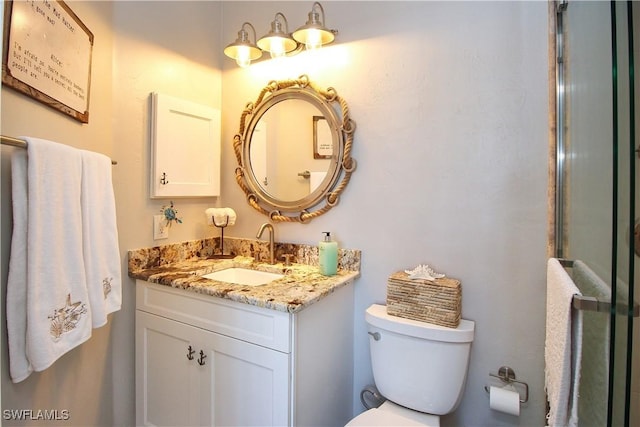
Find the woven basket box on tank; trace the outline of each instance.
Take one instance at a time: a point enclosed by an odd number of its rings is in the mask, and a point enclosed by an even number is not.
[[[461,312],[461,282],[451,278],[444,278],[432,280],[418,279],[413,280],[408,278],[408,274],[401,272],[397,272],[389,276],[387,290],[387,312],[391,315],[435,324],[447,327],[456,328],[460,322]]]

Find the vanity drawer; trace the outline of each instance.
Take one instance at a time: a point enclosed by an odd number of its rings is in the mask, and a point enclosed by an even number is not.
[[[136,309],[176,320],[214,332],[287,353],[290,353],[290,314],[215,297],[173,288],[144,281],[136,280]]]

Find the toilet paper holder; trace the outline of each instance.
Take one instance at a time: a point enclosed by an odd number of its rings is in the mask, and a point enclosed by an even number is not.
[[[499,368],[499,369],[497,374],[489,372],[489,376],[500,379],[502,382],[508,385],[515,383],[520,385],[524,387],[524,398],[520,397],[520,403],[527,403],[529,396],[529,388],[527,383],[517,380],[515,373],[513,369],[507,366],[503,366]],[[484,388],[487,393],[491,392],[485,384]]]

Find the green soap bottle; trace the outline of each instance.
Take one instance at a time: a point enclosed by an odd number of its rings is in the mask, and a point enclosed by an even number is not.
[[[337,242],[331,241],[330,232],[323,232],[324,236],[324,240],[319,243],[319,263],[320,273],[326,276],[331,276],[337,274],[338,254],[338,247]]]

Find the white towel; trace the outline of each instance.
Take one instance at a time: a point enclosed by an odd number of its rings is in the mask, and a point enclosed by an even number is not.
[[[581,294],[571,278],[556,258],[552,258],[548,260],[547,271],[547,301],[545,355],[545,383],[550,409],[547,418],[549,427],[576,426],[578,419],[578,394],[580,375],[582,336],[582,311],[572,309],[573,295]]]
[[[209,208],[205,210],[205,214],[207,217],[208,225],[215,226],[233,226],[235,223],[237,216],[235,211],[231,208]]]
[[[601,398],[607,394],[609,365],[609,348],[610,332],[609,317],[607,313],[585,312],[583,316],[583,342],[585,350],[582,355],[581,369],[589,374],[581,377],[580,388],[579,413],[583,419],[589,420],[589,424],[595,426],[606,425],[607,415],[607,399]],[[594,297],[602,301],[611,301],[611,287],[604,281],[588,266],[580,260],[576,260],[573,265],[572,278],[584,294]]]
[[[13,234],[12,235],[6,299],[6,311],[8,335],[8,344],[10,368],[10,374],[14,383],[26,379],[32,371],[30,364],[26,356],[27,309],[27,225],[27,154],[26,150],[19,150],[13,154],[11,161],[12,177]]]
[[[14,225],[7,292],[7,323],[9,338],[10,372],[13,382],[19,382],[28,377],[32,371],[43,371],[62,355],[91,337],[91,315],[87,293],[82,244],[81,187],[82,162],[79,150],[53,142],[26,137],[28,143],[27,156],[19,151],[15,153],[12,162]]]
[[[310,172],[309,189],[310,193],[311,193],[317,189],[326,177],[326,172]]]
[[[82,193],[81,197],[82,219],[83,250],[89,300],[91,308],[92,324],[95,329],[107,323],[107,315],[121,308],[121,266],[116,219],[115,201],[112,183],[112,167],[110,158],[95,152],[81,150],[82,162]]]

